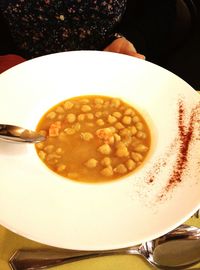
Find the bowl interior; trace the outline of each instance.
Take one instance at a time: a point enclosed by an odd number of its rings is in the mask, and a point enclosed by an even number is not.
[[[0,87],[2,91],[0,102],[0,115],[2,123],[14,124],[34,129],[42,115],[50,108],[63,100],[80,95],[100,95],[117,97],[132,105],[142,114],[150,127],[152,139],[152,147],[148,158],[144,166],[139,170],[123,179],[102,184],[85,184],[65,179],[51,172],[39,159],[33,145],[15,145],[1,142],[0,161],[1,165],[0,172],[0,223],[11,230],[36,241],[58,247],[74,249],[107,249],[118,248],[141,243],[159,236],[175,228],[189,218],[200,206],[199,155],[200,150],[199,129],[199,109],[200,97],[188,84],[173,74],[149,62],[123,55],[113,53],[80,51],[55,54],[34,59],[21,64],[2,74],[0,78]],[[176,180],[169,189],[169,183],[172,175],[176,174],[182,153],[181,146],[184,142],[188,145],[187,166],[179,174],[180,181]],[[189,134],[189,126],[193,128],[192,137],[189,142],[180,136],[180,125],[184,126],[184,133]],[[190,126],[191,118],[195,119],[197,124]],[[180,111],[184,112],[181,117]],[[198,112],[194,115],[194,110]]]

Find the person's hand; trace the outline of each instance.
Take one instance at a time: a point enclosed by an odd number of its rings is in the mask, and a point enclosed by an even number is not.
[[[121,37],[116,39],[103,50],[105,51],[114,52],[128,55],[136,57],[141,59],[145,59],[145,56],[141,54],[137,53],[137,52],[133,44],[124,37]]]

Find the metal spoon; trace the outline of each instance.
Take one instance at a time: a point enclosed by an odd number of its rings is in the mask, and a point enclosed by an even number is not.
[[[37,143],[42,141],[45,140],[45,137],[41,135],[34,131],[30,130],[17,126],[5,124],[0,124],[0,140],[6,141],[9,142],[13,142],[24,143],[22,142],[31,143]]]
[[[68,250],[54,248],[46,249],[24,249],[16,251],[10,259],[9,262],[11,269],[16,270],[34,270],[42,269],[80,260],[97,257],[111,255],[120,255],[124,254],[128,255],[140,255],[148,261],[153,266],[159,269],[184,269],[200,261],[200,228],[184,225],[183,225],[165,235],[161,237],[138,246],[112,250],[90,251]]]

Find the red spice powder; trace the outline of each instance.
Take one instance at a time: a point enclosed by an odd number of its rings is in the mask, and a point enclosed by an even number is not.
[[[161,170],[163,170],[167,163],[173,151],[176,151],[176,159],[174,162],[171,173],[166,185],[163,190],[159,196],[159,199],[162,199],[166,193],[174,188],[179,183],[182,181],[183,175],[187,167],[190,153],[189,149],[191,144],[194,140],[200,140],[200,103],[192,109],[190,113],[189,118],[188,124],[185,123],[186,119],[186,109],[182,100],[179,100],[178,103],[178,132],[177,137],[174,142],[170,145],[169,150],[165,154],[154,166],[152,170],[149,174],[148,178],[146,182],[150,184],[154,182],[158,176]],[[199,133],[199,137],[196,133],[194,137],[195,129],[195,122],[199,126],[197,126]]]
[[[189,147],[192,140],[192,138],[194,130],[194,126],[195,110],[193,109],[190,115],[189,123],[187,127],[184,123],[185,115],[185,109],[182,101],[179,101],[179,108],[178,113],[179,111],[178,118],[178,135],[179,147],[176,160],[171,176],[168,181],[168,185],[166,187],[166,191],[168,191],[171,187],[176,185],[177,183],[182,181],[182,176],[187,165],[189,152]]]
[[[177,139],[175,139],[173,143],[172,142],[165,154],[164,157],[160,157],[158,161],[154,164],[152,169],[148,172],[148,179],[147,177],[146,181],[148,184],[155,182],[156,179],[159,173],[165,168],[168,163],[168,160],[170,157],[177,144]]]

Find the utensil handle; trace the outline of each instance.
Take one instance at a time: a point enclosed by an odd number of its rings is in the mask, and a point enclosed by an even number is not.
[[[1,124],[0,125],[0,135],[8,135],[7,125]]]
[[[8,125],[0,124],[0,139],[1,141],[5,141],[7,142],[12,141],[13,137],[8,130]]]
[[[89,251],[67,250],[63,250],[65,251],[54,249],[24,249],[16,251],[10,259],[9,262],[11,269],[16,270],[37,270],[60,265],[63,264],[96,257],[112,255],[129,254],[135,254],[139,255],[139,247],[137,246],[135,247],[118,249],[114,250],[98,251]]]

